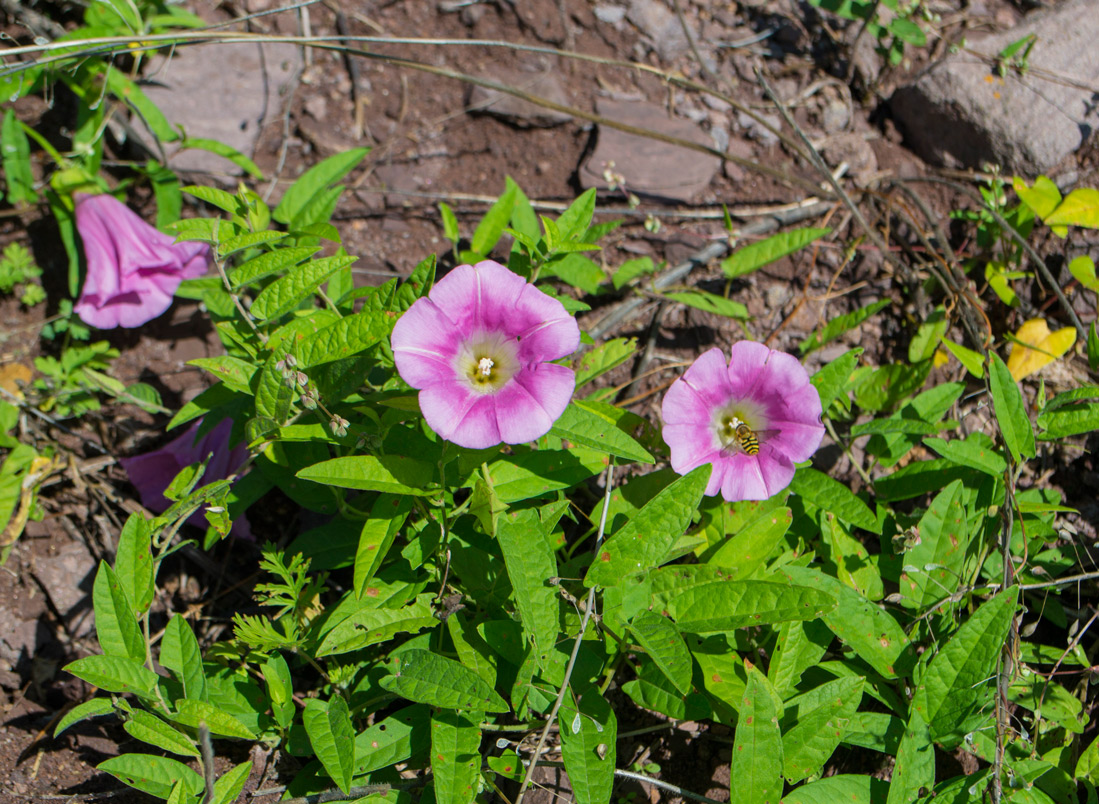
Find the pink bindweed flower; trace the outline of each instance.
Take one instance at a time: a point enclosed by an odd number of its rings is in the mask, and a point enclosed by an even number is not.
[[[791,355],[773,351],[758,342],[740,341],[733,345],[728,365],[718,347],[703,353],[669,389],[662,402],[663,438],[670,448],[672,468],[681,475],[707,463],[714,465],[705,494],[713,496],[720,492],[726,501],[765,500],[785,488],[793,480],[795,462],[807,460],[819,446],[823,437],[821,400],[804,367]]]
[[[210,431],[196,440],[199,422],[195,423],[180,436],[157,450],[133,457],[120,459],[120,463],[137,491],[143,506],[155,513],[162,513],[172,504],[163,494],[178,473],[186,467],[200,463],[213,453],[199,483],[203,485],[227,478],[241,466],[249,455],[243,444],[230,448],[229,441],[233,423],[231,419],[223,419]],[[233,533],[242,538],[253,540],[249,523],[245,516],[239,516],[233,522]],[[201,508],[188,518],[188,523],[204,529],[208,526]]]
[[[84,322],[100,329],[139,326],[159,316],[169,308],[175,291],[184,279],[202,277],[207,271],[209,247],[205,244],[194,242],[175,243],[173,238],[150,226],[124,204],[108,194],[96,195],[76,194],[75,222],[83,242],[87,267],[85,282],[74,309]]]
[[[429,426],[443,438],[466,448],[485,448],[504,442],[517,445],[543,436],[567,407],[576,383],[571,369],[549,362],[572,353],[579,344],[579,327],[560,303],[498,263],[488,260],[457,267],[438,282],[426,298],[418,299],[395,324],[391,340],[397,369],[404,380],[419,391],[420,408]]]

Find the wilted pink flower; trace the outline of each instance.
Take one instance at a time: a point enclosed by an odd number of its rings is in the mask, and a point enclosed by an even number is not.
[[[76,194],[75,222],[83,242],[87,267],[85,282],[74,309],[85,323],[101,329],[140,326],[165,312],[171,304],[174,293],[184,279],[202,277],[207,271],[208,245],[195,242],[175,243],[173,238],[150,226],[124,204],[108,194],[96,195]]]
[[[728,502],[767,499],[788,486],[794,474],[794,463],[808,459],[819,446],[824,433],[820,397],[803,366],[792,355],[776,352],[759,343],[741,340],[732,346],[728,365],[720,348],[709,349],[670,387],[662,403],[663,437],[670,448],[672,469],[681,474],[708,463],[714,465],[705,493],[715,495],[719,490]]]
[[[137,491],[143,506],[155,513],[162,513],[172,504],[163,493],[178,473],[186,467],[200,463],[213,453],[200,482],[203,485],[227,478],[243,464],[249,453],[242,444],[230,449],[229,442],[233,422],[229,419],[224,419],[211,430],[195,441],[200,422],[196,422],[180,436],[159,449],[119,461]],[[233,521],[233,532],[238,536],[251,540],[252,536],[249,523],[243,515]],[[199,508],[187,521],[191,524],[204,529],[208,526],[203,511]]]
[[[576,383],[571,369],[548,362],[570,354],[579,345],[579,328],[562,304],[498,263],[488,260],[472,265],[459,265],[436,284],[427,297],[417,300],[397,322],[391,340],[398,372],[409,385],[420,390],[419,404],[428,425],[443,438],[467,448],[485,448],[502,442],[520,444],[543,436],[567,407]]]

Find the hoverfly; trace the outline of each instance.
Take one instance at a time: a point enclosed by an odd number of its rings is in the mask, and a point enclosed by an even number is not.
[[[736,425],[734,432],[734,436],[736,443],[743,452],[748,455],[757,455],[759,452],[759,439],[753,430],[744,422],[741,422]]]

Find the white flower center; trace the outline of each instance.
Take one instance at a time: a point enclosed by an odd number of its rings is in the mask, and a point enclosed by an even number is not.
[[[502,333],[494,332],[481,332],[473,335],[463,342],[456,357],[455,366],[457,375],[473,391],[480,394],[492,394],[501,390],[519,370],[518,345],[515,341]]]
[[[758,445],[764,442],[769,421],[762,407],[749,400],[731,401],[716,411],[711,426],[715,440],[722,450],[729,453],[748,452],[753,448],[758,452]]]

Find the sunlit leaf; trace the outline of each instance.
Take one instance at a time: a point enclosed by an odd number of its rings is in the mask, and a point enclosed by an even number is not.
[[[1037,371],[1069,351],[1075,343],[1077,333],[1073,327],[1066,327],[1055,332],[1051,332],[1045,320],[1040,318],[1034,318],[1024,323],[1015,334],[1007,365],[1013,379],[1017,382]]]

